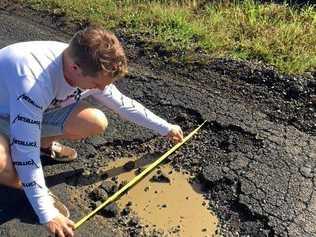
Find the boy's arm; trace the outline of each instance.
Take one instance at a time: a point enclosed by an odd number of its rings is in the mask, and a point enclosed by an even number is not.
[[[119,114],[121,118],[131,121],[139,125],[153,130],[163,136],[167,136],[174,128],[173,125],[156,115],[152,112],[136,101],[124,95],[112,84],[105,88],[103,92],[93,94],[93,97],[98,101],[115,112]]]
[[[36,84],[36,80],[21,76],[12,79],[9,86],[10,100],[10,144],[12,160],[27,197],[33,208],[39,218],[40,223],[47,223],[59,214],[58,210],[53,206],[53,201],[49,195],[45,182],[40,157],[40,149],[41,127],[42,116],[44,108],[44,96],[41,88]]]

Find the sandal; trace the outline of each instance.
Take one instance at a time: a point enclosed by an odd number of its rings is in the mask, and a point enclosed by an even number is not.
[[[50,157],[51,158],[57,161],[65,162],[69,162],[74,160],[77,158],[77,154],[76,150],[68,146],[61,144],[58,142],[54,141],[51,146],[52,147],[45,148],[41,148],[41,155]]]

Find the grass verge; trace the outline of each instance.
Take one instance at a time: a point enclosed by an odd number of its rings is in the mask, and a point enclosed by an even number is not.
[[[186,51],[191,55],[203,52],[212,57],[224,57],[251,60],[259,60],[274,66],[282,72],[299,74],[308,71],[314,71],[316,67],[316,6],[308,5],[296,8],[285,4],[277,4],[271,3],[261,4],[253,0],[235,1],[218,1],[211,3],[207,1],[167,0],[137,0],[33,0],[18,0],[37,9],[47,9],[58,14],[64,14],[71,19],[95,22],[104,25],[107,29],[114,30],[121,27],[128,36],[136,35],[149,44],[160,44],[167,50]],[[185,57],[180,60],[189,60],[189,57]]]

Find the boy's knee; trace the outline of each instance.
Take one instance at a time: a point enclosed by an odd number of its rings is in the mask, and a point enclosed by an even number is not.
[[[108,121],[105,115],[101,110],[97,109],[96,108],[94,112],[95,120],[95,130],[94,128],[96,134],[103,133],[105,131],[108,126]]]

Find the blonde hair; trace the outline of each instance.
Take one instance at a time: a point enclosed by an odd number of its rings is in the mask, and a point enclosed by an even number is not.
[[[112,33],[103,29],[99,26],[90,26],[82,30],[78,31],[73,37],[70,42],[69,47],[69,52],[70,56],[74,61],[82,70],[85,75],[95,76],[99,73],[107,72],[113,79],[125,76],[128,72],[127,59],[124,51],[119,41],[116,36]]]

